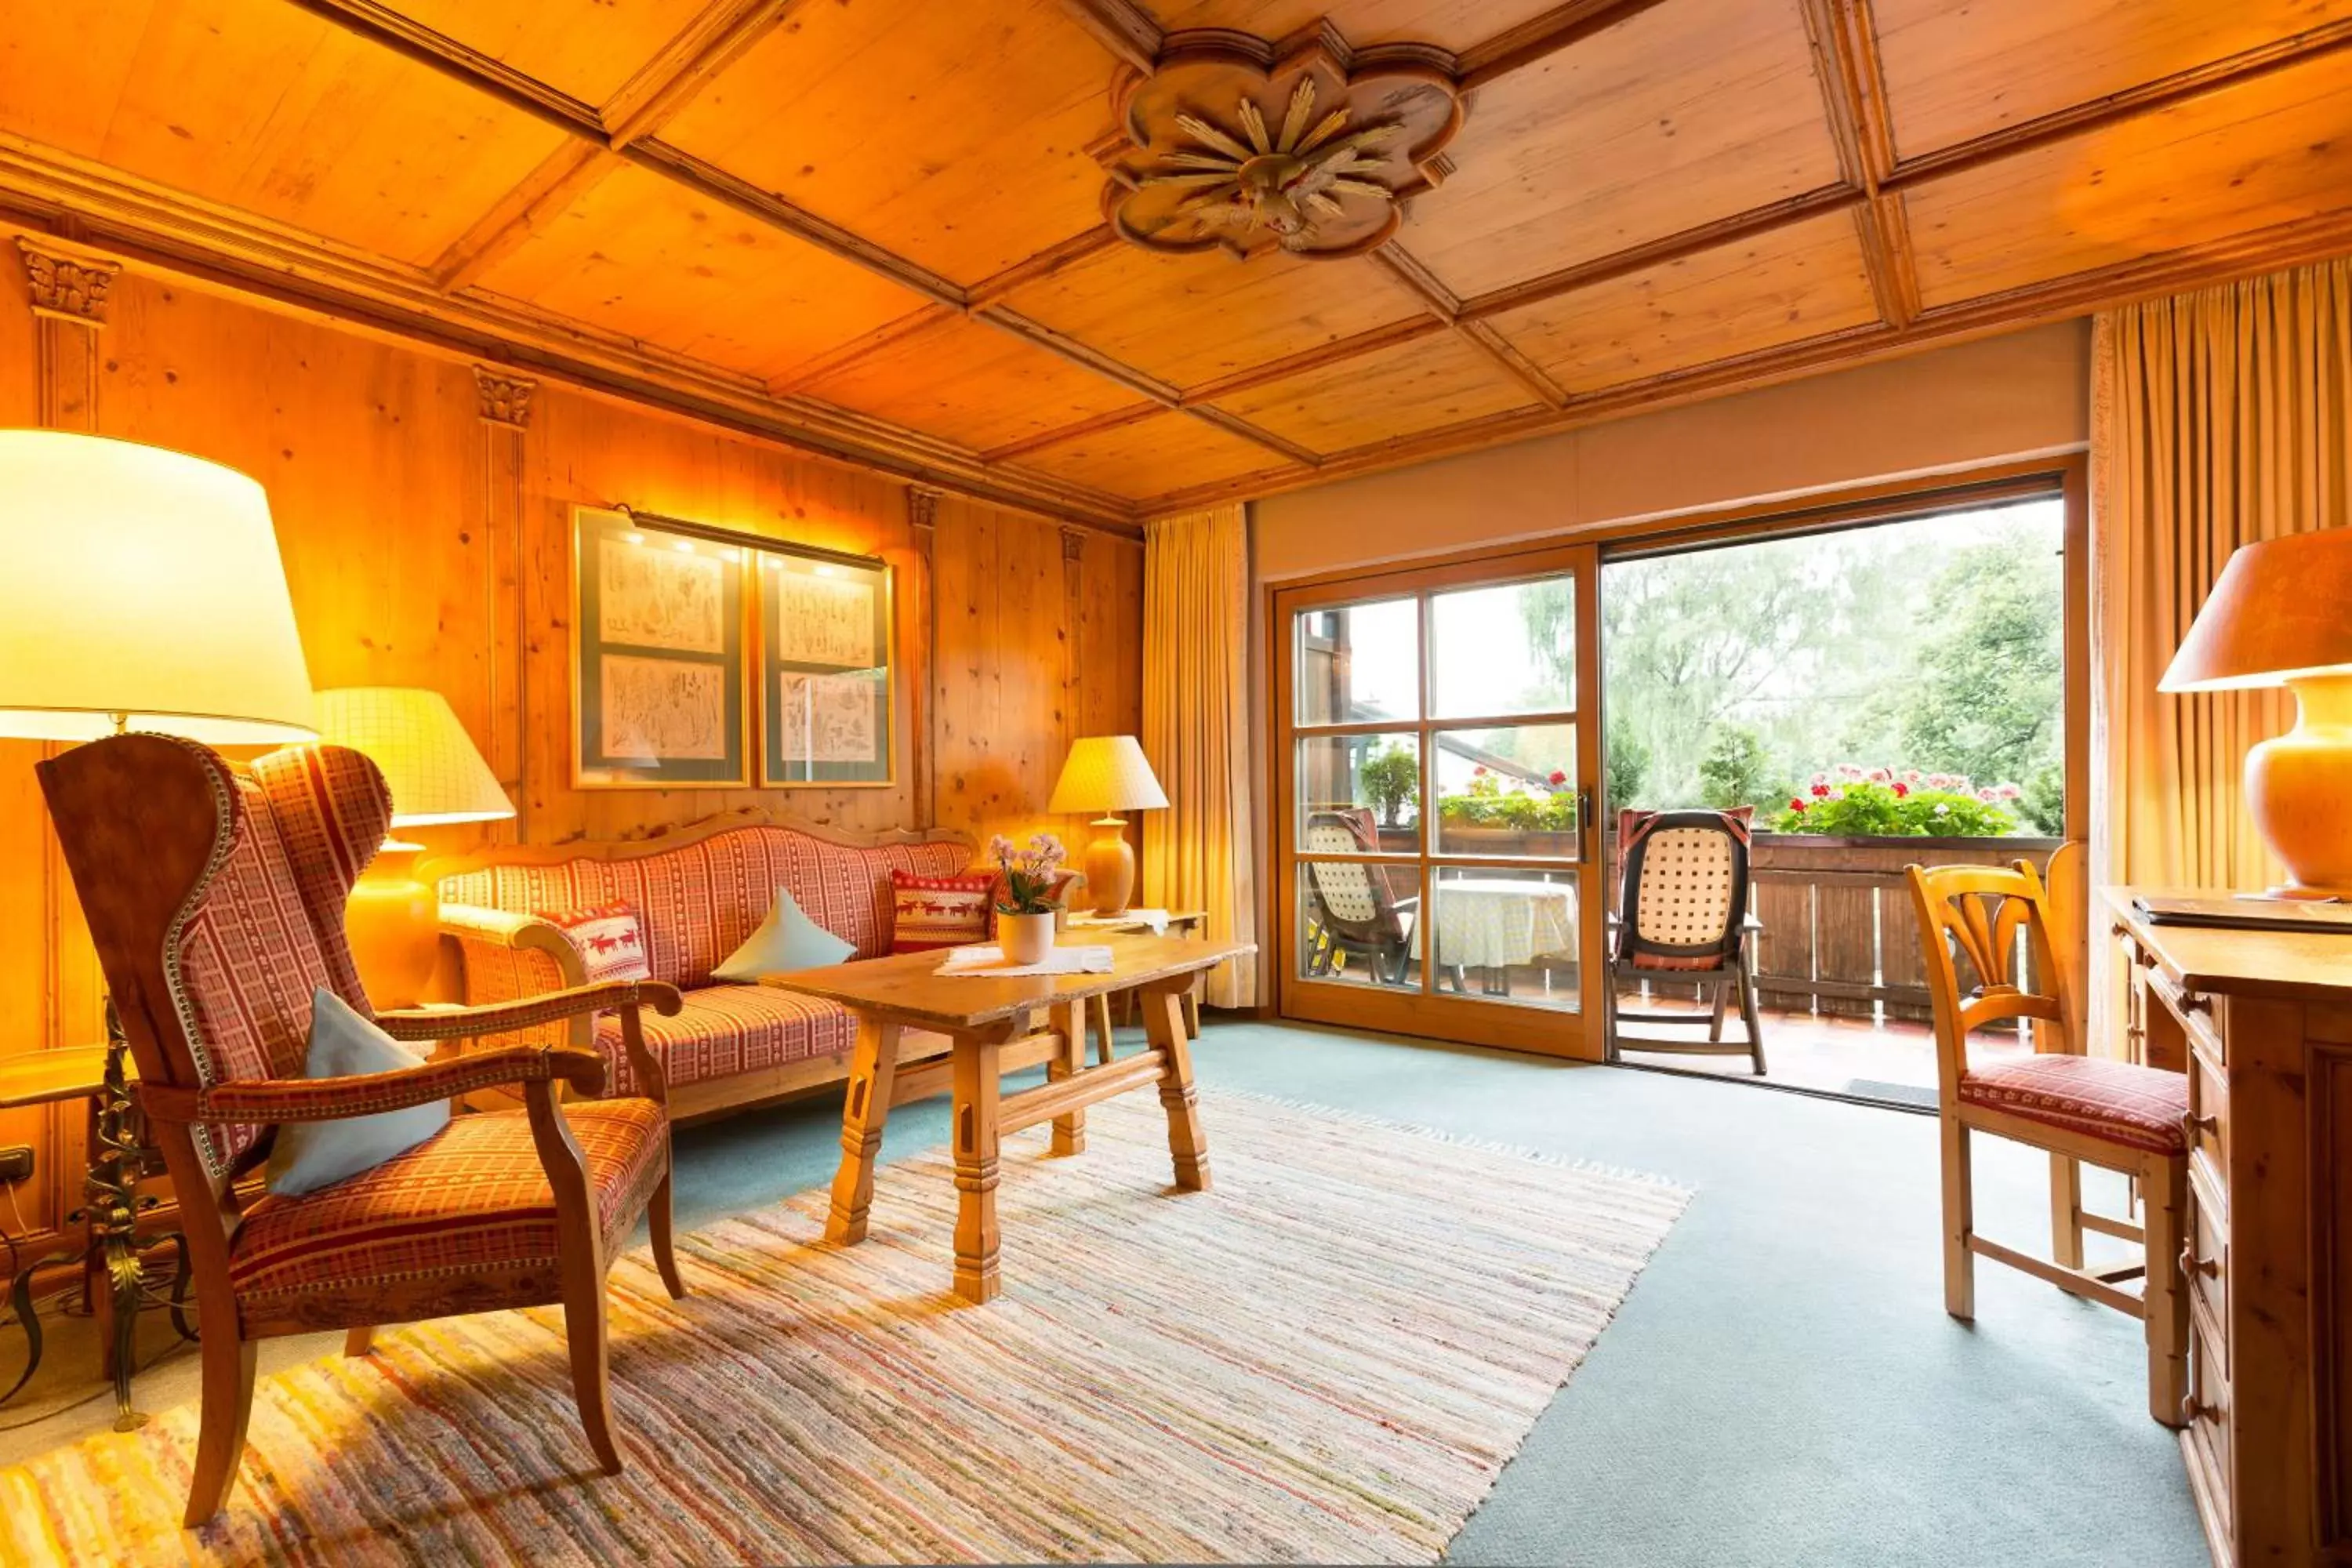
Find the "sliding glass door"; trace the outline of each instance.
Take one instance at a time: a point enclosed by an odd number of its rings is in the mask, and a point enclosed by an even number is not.
[[[1593,551],[1572,546],[1465,566],[1371,574],[1285,590],[1276,595],[1279,1005],[1286,1016],[1587,1058],[1599,1056],[1596,1010],[1585,1005],[1599,982],[1601,900],[1593,806],[1599,766]]]

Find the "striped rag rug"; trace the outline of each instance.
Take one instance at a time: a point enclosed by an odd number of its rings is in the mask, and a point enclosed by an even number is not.
[[[222,1519],[193,1534],[177,1529],[198,1426],[192,1406],[0,1472],[0,1559],[68,1563],[568,1563],[1434,1561],[1607,1324],[1689,1197],[1670,1184],[1477,1144],[1350,1114],[1214,1091],[1202,1096],[1214,1190],[1175,1193],[1160,1107],[1146,1094],[1095,1107],[1083,1155],[1050,1158],[1043,1127],[1007,1140],[1000,1189],[1004,1295],[981,1308],[949,1294],[955,1198],[944,1149],[883,1168],[866,1242],[843,1250],[823,1242],[824,1193],[711,1226],[678,1244],[691,1297],[670,1301],[642,1248],[611,1272],[612,1382],[627,1472],[596,1475],[572,1406],[559,1310],[499,1312],[387,1330],[371,1358],[329,1357],[261,1382],[240,1481]]]

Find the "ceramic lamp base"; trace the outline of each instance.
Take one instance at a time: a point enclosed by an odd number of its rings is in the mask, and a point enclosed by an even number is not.
[[[2298,721],[2290,732],[2253,746],[2247,756],[2243,776],[2249,811],[2259,831],[2287,868],[2291,881],[2281,892],[2292,897],[2352,896],[2352,675],[2334,674],[2291,679],[2288,684],[2298,700]]]
[[[431,889],[415,879],[414,868],[421,846],[388,842],[353,888],[345,910],[346,936],[371,1004],[378,1010],[413,1007],[424,999],[438,960],[437,898]]]
[[[1125,912],[1131,902],[1136,877],[1136,858],[1125,837],[1125,820],[1113,816],[1094,822],[1095,835],[1087,847],[1084,862],[1087,898],[1097,916],[1111,916]]]

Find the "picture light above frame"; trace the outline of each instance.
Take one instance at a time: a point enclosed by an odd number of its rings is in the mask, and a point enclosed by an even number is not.
[[[878,558],[835,552],[630,509],[579,506],[574,511],[572,675],[573,784],[582,788],[725,788],[758,786],[843,788],[889,785],[895,779],[895,657],[892,567]]]

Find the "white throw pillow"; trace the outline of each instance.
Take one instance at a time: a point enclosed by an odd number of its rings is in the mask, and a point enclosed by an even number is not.
[[[766,918],[738,950],[712,971],[713,978],[737,984],[756,984],[761,975],[828,966],[847,961],[856,952],[853,944],[814,921],[799,906],[787,889],[778,888],[776,902]]]
[[[448,1101],[437,1099],[415,1107],[342,1120],[288,1122],[278,1125],[267,1168],[267,1191],[289,1197],[310,1193],[370,1170],[437,1134],[450,1121]],[[323,986],[315,991],[305,1068],[306,1078],[322,1079],[385,1072],[421,1066],[421,1058]]]

